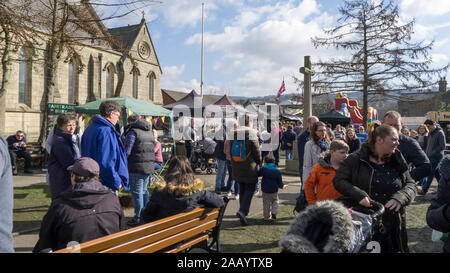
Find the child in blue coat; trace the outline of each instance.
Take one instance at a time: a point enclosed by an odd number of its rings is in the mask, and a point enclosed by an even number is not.
[[[278,198],[278,188],[282,189],[284,186],[281,173],[275,164],[275,158],[270,154],[264,158],[265,165],[258,170],[258,176],[262,176],[261,188],[262,192],[263,206],[263,212],[264,220],[268,221],[269,219],[275,220],[278,208],[279,199]]]

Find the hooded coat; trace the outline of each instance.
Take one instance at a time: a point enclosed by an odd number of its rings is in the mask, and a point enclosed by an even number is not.
[[[317,202],[313,205],[309,206],[303,211],[296,216],[287,231],[285,236],[279,241],[279,245],[284,253],[346,253],[350,246],[354,233],[352,218],[346,207],[340,203],[330,200]]]
[[[180,213],[189,212],[196,208],[201,207],[218,208],[224,205],[223,199],[216,193],[204,190],[203,189],[204,182],[197,178],[192,185],[187,186],[183,185],[174,186],[169,184],[162,180],[155,183],[155,189],[152,194],[148,204],[141,212],[141,217],[145,223],[154,221]]]
[[[66,191],[61,193],[52,203],[47,213],[42,220],[41,227],[39,234],[39,239],[33,250],[35,253],[47,248],[54,250],[58,250],[67,247],[67,243],[73,241],[81,243],[124,230],[126,227],[125,218],[118,197],[112,193],[110,189],[102,184],[98,181],[91,181],[89,182],[77,183]]]
[[[100,182],[113,190],[119,190],[121,183],[125,190],[129,190],[129,177],[127,163],[127,159],[125,149],[119,134],[111,122],[99,116],[93,116],[91,124],[85,131],[82,137],[81,146],[81,151],[82,157],[89,157],[97,161],[100,167]]]
[[[309,204],[313,204],[318,201],[331,200],[342,196],[334,187],[332,181],[336,173],[336,171],[332,166],[330,162],[331,158],[331,154],[327,154],[324,158],[320,158],[318,164],[315,165],[305,183],[304,188],[306,197]]]

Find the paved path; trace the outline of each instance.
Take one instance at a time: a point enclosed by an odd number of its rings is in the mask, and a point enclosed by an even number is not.
[[[18,233],[14,233],[14,248],[17,253],[30,253],[32,250],[38,239],[39,230],[31,230]],[[279,195],[280,203],[291,202],[295,202],[295,199],[299,193],[300,185],[298,176],[293,176],[283,175],[283,181],[287,186],[286,188],[279,191]],[[19,175],[13,177],[13,183],[14,187],[24,187],[39,183],[44,183],[46,180],[46,174],[41,172],[36,171],[36,173],[31,175],[19,173]],[[223,228],[241,225],[236,215],[239,208],[239,201],[232,199],[228,205],[223,220]],[[262,201],[261,194],[253,198],[250,209],[249,216],[251,216],[262,213]],[[211,175],[207,175],[197,174],[196,176],[204,180],[207,189],[214,190],[215,184],[215,174]],[[125,216],[130,218],[133,216],[134,212],[133,208],[126,208],[124,211]],[[284,169],[284,159],[282,159],[280,163],[280,169]]]

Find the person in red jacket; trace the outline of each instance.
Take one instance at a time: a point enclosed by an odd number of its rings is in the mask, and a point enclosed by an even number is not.
[[[323,158],[319,159],[319,163],[315,165],[305,183],[305,193],[308,204],[311,205],[318,201],[331,200],[341,196],[335,189],[332,182],[337,170],[342,162],[348,157],[349,147],[343,140],[334,140],[330,146],[330,152]]]

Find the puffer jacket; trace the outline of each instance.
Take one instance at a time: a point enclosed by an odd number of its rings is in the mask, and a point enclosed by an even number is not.
[[[316,203],[318,201],[331,200],[342,196],[334,187],[332,181],[337,171],[331,166],[330,162],[331,158],[330,154],[328,154],[323,158],[319,159],[319,163],[315,165],[310,175],[306,181],[304,186],[305,194],[309,205]]]
[[[217,194],[203,189],[204,182],[197,178],[191,186],[180,186],[176,187],[169,185],[164,181],[158,181],[155,185],[156,187],[152,194],[148,204],[141,212],[141,217],[145,223],[154,221],[180,213],[191,211],[196,208],[201,207],[218,208],[224,205],[223,199]]]
[[[437,194],[432,197],[430,206],[427,211],[426,218],[427,224],[433,229],[443,232],[450,232],[450,166],[450,158],[445,158],[442,162],[441,168],[440,168],[442,176],[438,187]],[[443,247],[443,252],[450,253],[450,239],[447,239]]]
[[[77,183],[66,191],[61,193],[52,203],[47,213],[42,220],[41,227],[39,234],[39,239],[32,252],[38,252],[44,249],[49,248],[56,250],[67,247],[67,243],[74,241],[81,243],[124,230],[126,227],[125,219],[121,205],[117,196],[113,194],[109,188],[103,185],[98,181],[89,181],[91,182]]]

